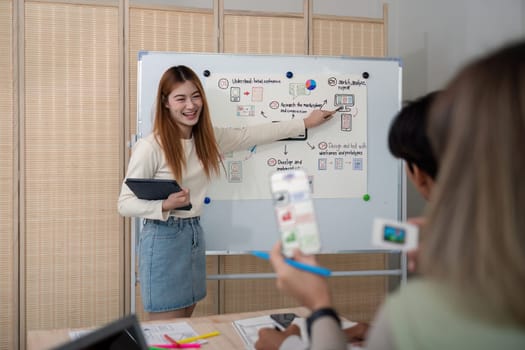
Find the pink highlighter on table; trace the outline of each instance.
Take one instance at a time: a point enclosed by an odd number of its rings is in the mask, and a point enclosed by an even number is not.
[[[202,344],[198,343],[184,343],[184,344],[177,341],[168,335],[164,333],[164,338],[165,338],[172,344],[155,344],[150,347],[150,350],[153,349],[165,349],[184,348],[200,348]]]

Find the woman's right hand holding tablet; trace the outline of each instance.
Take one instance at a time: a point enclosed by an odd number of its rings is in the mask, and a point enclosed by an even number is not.
[[[172,193],[168,196],[168,198],[163,201],[162,206],[163,211],[167,211],[172,210],[189,205],[190,203],[190,196],[189,189],[182,189],[181,191]]]

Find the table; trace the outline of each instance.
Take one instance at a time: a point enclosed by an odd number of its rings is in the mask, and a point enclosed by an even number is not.
[[[171,319],[163,321],[142,322],[141,324],[146,324],[172,323],[173,322],[184,321],[191,325],[198,334],[208,333],[214,331],[219,331],[221,335],[208,339],[208,343],[204,344],[202,348],[204,350],[245,349],[245,345],[232,324],[233,321],[241,319],[267,315],[275,313],[293,312],[300,316],[304,317],[308,316],[309,312],[307,308],[301,307],[296,308],[290,308],[267,310],[251,312],[213,315],[198,317]],[[29,331],[27,335],[27,350],[47,350],[68,341],[69,339],[69,329],[56,329],[54,330],[37,330]]]

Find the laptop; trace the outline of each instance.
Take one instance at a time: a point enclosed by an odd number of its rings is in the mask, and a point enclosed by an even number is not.
[[[134,314],[130,315],[112,322],[104,326],[86,334],[77,339],[54,348],[54,350],[142,350],[148,350],[147,344],[137,318]]]

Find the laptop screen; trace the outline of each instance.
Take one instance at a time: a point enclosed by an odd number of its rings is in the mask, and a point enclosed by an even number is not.
[[[148,348],[143,334],[138,321],[135,315],[130,315],[108,324],[85,335],[75,340],[55,348],[54,350],[130,350],[147,350]]]

